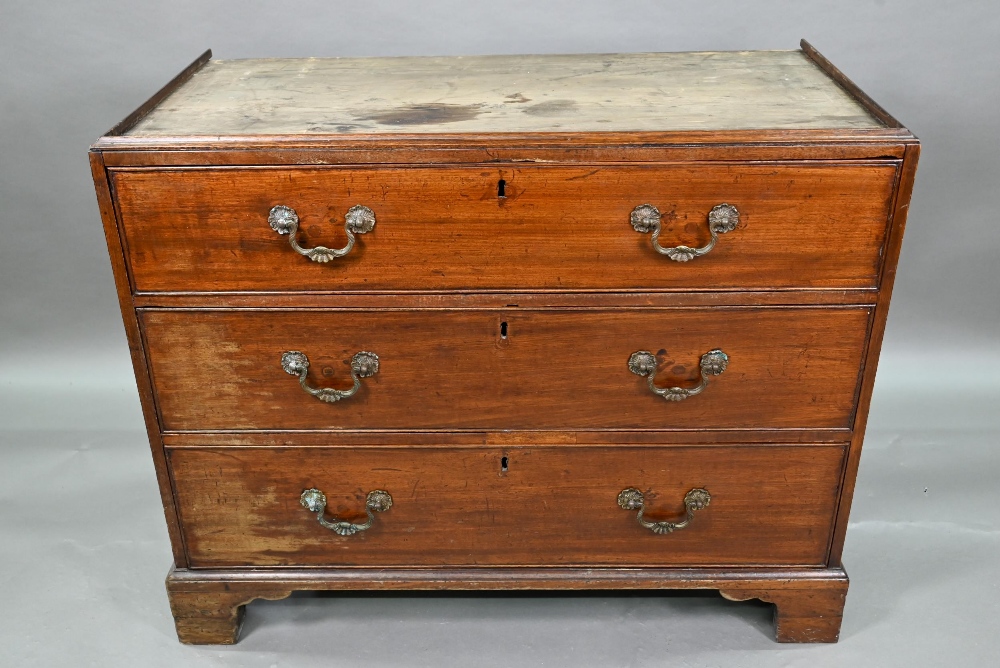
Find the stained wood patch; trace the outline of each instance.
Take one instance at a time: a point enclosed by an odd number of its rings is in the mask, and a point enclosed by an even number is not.
[[[224,60],[211,61],[127,133],[136,136],[282,134],[322,134],[500,132],[734,130],[757,129],[876,128],[882,125],[800,51],[374,58],[311,58]]]

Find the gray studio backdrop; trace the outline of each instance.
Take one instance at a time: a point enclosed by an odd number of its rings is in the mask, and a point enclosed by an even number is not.
[[[960,584],[982,548],[996,555],[998,527],[994,488],[999,466],[993,445],[1000,430],[996,401],[1000,398],[1000,229],[997,200],[1000,195],[1000,3],[932,0],[726,1],[711,2],[580,0],[291,1],[0,0],[0,586],[25,580],[62,549],[79,560],[108,558],[145,544],[151,565],[119,592],[120,572],[74,577],[40,595],[28,584],[0,598],[0,636],[5,647],[22,646],[26,666],[63,656],[45,626],[51,606],[103,620],[101,628],[133,628],[107,611],[140,597],[134,593],[154,580],[130,620],[158,619],[154,645],[173,652],[160,579],[167,566],[166,533],[159,513],[129,359],[86,156],[87,146],[209,46],[217,58],[772,49],[794,48],[804,36],[924,141],[890,316],[846,557],[856,581],[879,580],[872,568],[898,549],[925,555],[928,541],[942,534],[966,539],[965,548],[940,548],[940,566]],[[840,652],[868,637],[873,653],[885,646],[875,632],[904,613],[915,593],[885,589],[883,599],[863,607],[866,586],[852,588]],[[105,483],[111,489],[136,490],[135,516],[115,515],[124,504],[99,504],[84,490],[50,508],[31,500],[38,484],[55,493],[100,478],[100,452],[119,444],[113,462],[133,462]],[[978,576],[967,583],[970,599],[926,598],[974,626],[1000,614],[996,582]],[[948,625],[891,645],[921,662],[940,650]],[[596,652],[576,655],[576,665],[649,665],[648,661]],[[935,568],[895,563],[885,582],[919,582]],[[989,631],[961,645],[974,657],[999,641]],[[59,535],[82,520],[107,544]],[[112,643],[77,644],[100,656]],[[869,619],[850,607],[890,611]],[[964,554],[965,571],[954,571],[953,552]],[[66,513],[66,524],[43,524]],[[899,489],[887,500],[883,483]],[[86,609],[87,596],[104,601]]]

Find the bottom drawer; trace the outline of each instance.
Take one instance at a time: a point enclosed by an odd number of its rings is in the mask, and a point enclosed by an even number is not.
[[[170,450],[169,459],[191,567],[332,566],[671,566],[824,565],[827,557],[844,459],[843,445],[637,447],[613,446],[534,447],[497,449],[442,447],[290,447],[268,448],[246,447],[188,448]],[[370,527],[345,536],[326,526],[301,501],[304,490],[317,489],[325,495],[324,521],[346,532],[368,520],[365,509],[369,491],[383,490],[391,496],[391,507],[375,513]],[[637,521],[639,494],[620,494],[629,487],[640,491],[647,522],[691,522],[670,532],[665,524],[646,528]],[[706,490],[710,495],[707,507],[695,509],[700,493],[691,490]],[[622,509],[618,497],[628,496],[634,509]],[[312,493],[314,509],[321,499]]]

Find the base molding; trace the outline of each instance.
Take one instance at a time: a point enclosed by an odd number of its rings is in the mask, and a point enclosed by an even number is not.
[[[179,640],[188,644],[234,644],[238,639],[245,605],[256,599],[279,600],[296,591],[363,590],[515,590],[716,589],[730,601],[757,599],[775,604],[776,639],[780,642],[837,642],[849,580],[844,569],[702,569],[513,567],[509,568],[361,568],[309,569],[220,569],[206,570],[172,569],[165,580]]]

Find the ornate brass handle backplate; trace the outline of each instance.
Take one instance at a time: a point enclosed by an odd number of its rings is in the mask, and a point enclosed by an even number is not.
[[[302,389],[309,394],[324,402],[331,403],[354,396],[361,387],[360,379],[374,376],[379,370],[379,358],[375,353],[364,351],[356,353],[351,359],[351,375],[354,382],[353,387],[348,390],[338,390],[330,388],[318,388],[310,386],[307,381],[307,374],[309,366],[309,359],[304,353],[297,351],[286,351],[281,358],[281,365],[284,371],[290,375],[297,376]]]
[[[619,493],[617,501],[621,508],[627,510],[638,510],[637,519],[639,524],[657,534],[668,534],[687,527],[691,522],[695,511],[706,508],[711,500],[711,495],[706,489],[696,488],[689,491],[684,498],[684,503],[686,511],[686,518],[680,522],[651,522],[644,519],[643,515],[645,510],[644,495],[637,488],[626,488]]]
[[[671,260],[679,262],[685,262],[707,254],[714,248],[718,240],[718,235],[732,231],[739,224],[739,213],[736,207],[725,202],[712,208],[708,215],[708,225],[711,236],[710,240],[705,246],[694,248],[684,245],[672,247],[664,247],[659,244],[659,238],[661,231],[661,214],[655,206],[649,204],[645,204],[635,207],[631,213],[630,220],[633,227],[637,232],[646,233],[652,232],[651,245],[659,253],[665,255]]]
[[[381,490],[374,490],[367,493],[365,509],[369,519],[364,523],[358,524],[341,520],[329,521],[324,517],[327,501],[324,493],[317,489],[313,488],[301,492],[300,502],[303,507],[316,514],[319,524],[342,536],[349,536],[368,529],[372,526],[375,512],[382,512],[391,508],[393,501],[391,496],[388,492]]]
[[[355,234],[365,234],[373,230],[376,222],[375,215],[371,209],[365,206],[357,205],[350,208],[345,215],[345,228],[348,239],[347,245],[340,249],[332,249],[321,246],[313,248],[304,248],[298,244],[297,233],[299,226],[299,219],[295,210],[290,207],[282,205],[276,205],[269,211],[268,222],[270,227],[280,235],[289,235],[289,243],[296,252],[315,262],[325,263],[348,254],[354,247],[356,239]]]
[[[701,382],[698,386],[688,389],[677,387],[660,388],[655,385],[654,378],[657,367],[656,357],[650,351],[638,351],[633,353],[628,360],[629,371],[637,375],[646,377],[650,391],[668,401],[680,401],[701,393],[707,387],[710,376],[718,376],[726,370],[729,360],[728,354],[719,349],[714,349],[702,355],[700,362]]]

